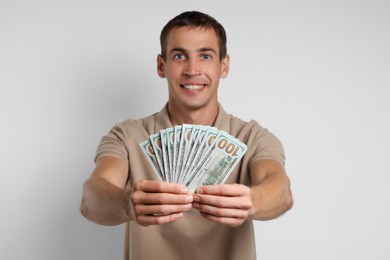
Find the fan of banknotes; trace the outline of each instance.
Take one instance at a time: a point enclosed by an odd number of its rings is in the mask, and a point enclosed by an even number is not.
[[[189,187],[190,191],[194,192],[197,187],[205,185],[220,184],[224,182],[236,166],[247,150],[247,146],[239,140],[226,132],[218,129],[214,127],[188,124],[184,124],[170,128],[164,129],[157,133],[152,135],[146,140],[140,143],[142,149],[147,158],[160,180],[170,182],[183,184]]]

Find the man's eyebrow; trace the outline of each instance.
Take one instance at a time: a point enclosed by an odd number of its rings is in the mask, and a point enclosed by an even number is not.
[[[201,48],[197,51],[202,52],[212,52],[217,53],[217,51],[212,48],[204,47],[206,48]]]
[[[205,47],[198,49],[197,52],[210,52],[217,53],[217,51],[215,49],[207,47]],[[171,53],[176,52],[180,52],[184,53],[188,52],[187,50],[183,48],[175,47],[176,48],[172,48],[169,52]]]
[[[177,52],[187,52],[185,49],[176,47],[174,49],[173,47],[170,51],[170,53]]]

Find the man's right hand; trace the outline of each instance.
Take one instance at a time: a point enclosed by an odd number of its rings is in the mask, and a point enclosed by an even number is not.
[[[192,207],[193,197],[186,186],[178,184],[159,181],[154,181],[142,180],[135,183],[131,196],[131,200],[135,219],[140,225],[144,226],[169,223],[177,220],[183,216],[183,212],[189,211]]]

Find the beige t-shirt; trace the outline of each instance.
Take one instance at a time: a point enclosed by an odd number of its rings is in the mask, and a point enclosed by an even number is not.
[[[143,227],[132,221],[126,224],[124,260],[156,259],[183,260],[189,259],[216,260],[252,260],[256,258],[253,224],[251,220],[246,220],[241,226],[233,228],[206,220],[194,209],[184,213],[184,217],[173,223]],[[166,105],[160,112],[139,120],[127,120],[114,126],[108,134],[103,137],[96,153],[96,160],[105,156],[112,156],[124,160],[129,166],[129,175],[126,188],[130,190],[136,181],[145,179],[152,180],[159,180],[138,144],[147,139],[150,135],[158,132],[162,129],[172,127]],[[219,112],[214,126],[227,132],[247,144],[248,150],[244,156],[228,178],[225,183],[238,183],[251,186],[249,170],[254,162],[261,159],[274,159],[284,165],[284,153],[282,145],[274,135],[254,121],[246,122],[226,113],[220,105]]]

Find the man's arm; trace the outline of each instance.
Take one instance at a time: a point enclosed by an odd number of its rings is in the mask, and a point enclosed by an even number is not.
[[[202,216],[209,220],[235,227],[240,225],[248,218],[256,220],[267,220],[275,218],[287,211],[292,207],[292,198],[289,179],[286,174],[282,165],[276,161],[272,160],[258,160],[250,169],[251,183],[251,187],[239,184],[230,184],[205,186],[198,188],[197,192],[194,196],[194,202],[193,206],[199,210]]]
[[[125,190],[128,168],[125,162],[119,159],[112,157],[104,157],[99,159],[93,172],[89,179],[84,183],[83,190],[83,196],[81,202],[80,210],[83,216],[90,220],[103,225],[117,225],[131,220],[131,217],[129,213],[129,203],[130,191]]]
[[[188,188],[182,185],[157,181],[151,181],[143,180],[135,183],[132,190],[125,189],[126,182],[128,177],[128,168],[125,162],[119,159],[112,157],[104,157],[98,160],[96,167],[91,176],[85,183],[83,189],[83,195],[80,208],[82,215],[94,222],[104,225],[115,225],[124,223],[133,220],[137,221],[141,225],[145,226],[153,224],[164,224],[178,220],[182,215],[182,213],[191,209],[192,195],[189,194]]]
[[[278,162],[274,160],[259,160],[253,164],[250,170],[251,182],[252,182],[251,191],[251,197],[253,205],[249,218],[256,220],[269,220],[277,217],[289,210],[293,204],[293,200],[290,185],[290,181],[282,165]]]

